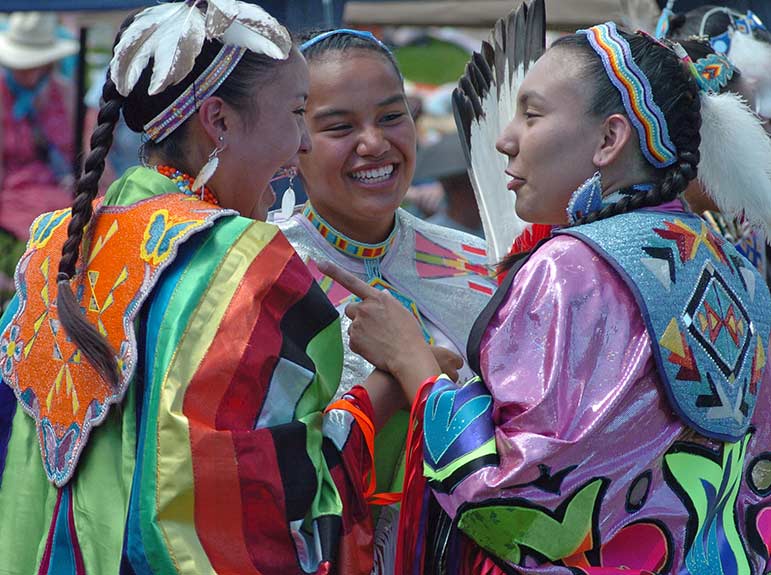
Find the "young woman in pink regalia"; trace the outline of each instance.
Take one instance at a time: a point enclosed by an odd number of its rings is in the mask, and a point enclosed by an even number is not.
[[[467,356],[480,379],[460,387],[441,376],[415,325],[393,300],[338,270],[322,267],[364,299],[349,307],[351,347],[400,381],[413,406],[405,492],[402,505],[397,566],[401,573],[641,574],[646,573],[766,573],[771,543],[771,402],[767,364],[771,326],[771,297],[757,269],[679,200],[700,167],[701,152],[720,140],[733,147],[732,164],[706,171],[705,188],[718,197],[731,170],[745,170],[754,186],[741,192],[737,209],[758,206],[745,214],[752,224],[769,227],[771,207],[761,194],[768,187],[771,146],[759,122],[736,95],[708,92],[682,46],[619,30],[610,22],[564,37],[543,53],[544,2],[537,0],[498,25],[492,40],[472,61],[456,95],[456,111],[477,185],[482,184],[490,137],[505,120],[496,147],[507,159],[508,189],[515,194],[517,215],[528,222],[555,225],[554,233],[526,257],[507,261],[508,275],[472,330]]]

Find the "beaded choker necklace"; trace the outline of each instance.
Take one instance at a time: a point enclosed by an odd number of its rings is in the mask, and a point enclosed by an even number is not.
[[[379,262],[393,243],[396,237],[397,225],[395,224],[394,228],[385,241],[375,244],[369,244],[355,241],[332,228],[328,222],[322,218],[308,201],[303,211],[303,215],[307,218],[324,238],[339,251],[346,255],[362,260],[364,264],[368,282],[382,277]]]
[[[369,244],[355,241],[332,228],[331,225],[322,218],[308,201],[302,213],[314,226],[325,239],[336,248],[343,253],[349,256],[361,259],[374,259],[383,257],[396,238],[396,225],[385,241],[375,244]]]
[[[192,189],[193,178],[177,169],[167,165],[157,165],[154,169],[162,175],[172,180],[176,185],[179,191],[189,196],[197,197],[203,201],[219,206],[219,201],[213,193],[208,187],[203,186],[203,195],[201,196],[200,192],[194,193]]]

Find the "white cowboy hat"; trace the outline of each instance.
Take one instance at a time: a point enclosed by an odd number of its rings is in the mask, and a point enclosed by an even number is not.
[[[55,13],[25,12],[12,13],[8,20],[8,28],[0,33],[0,65],[8,68],[22,70],[34,68],[55,62],[78,51],[78,43],[73,40],[58,38],[56,33],[57,19]]]

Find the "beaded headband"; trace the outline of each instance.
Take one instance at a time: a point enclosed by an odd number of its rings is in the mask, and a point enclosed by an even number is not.
[[[630,120],[638,132],[642,153],[653,166],[662,168],[672,165],[676,160],[676,149],[669,137],[668,128],[663,112],[653,99],[653,93],[649,80],[634,61],[629,44],[618,32],[615,23],[609,22],[584,30],[578,30],[577,34],[585,34],[591,46],[600,57],[609,79],[619,92]]]
[[[203,101],[215,92],[234,69],[247,50],[246,48],[226,44],[218,53],[209,65],[193,83],[168,106],[154,118],[144,125],[144,131],[150,139],[157,143],[163,140],[192,115]]]
[[[341,35],[348,35],[358,37],[372,42],[376,44],[386,52],[392,54],[391,50],[381,41],[370,32],[353,29],[342,28],[325,32],[324,32],[304,42],[300,47],[300,51],[304,52],[309,48],[318,43],[332,36]]]

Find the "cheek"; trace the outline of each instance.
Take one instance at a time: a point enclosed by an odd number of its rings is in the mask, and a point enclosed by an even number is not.
[[[326,179],[335,179],[340,177],[349,155],[350,147],[344,138],[317,137],[312,140],[313,148],[311,153],[308,157],[309,162],[317,176]]]

